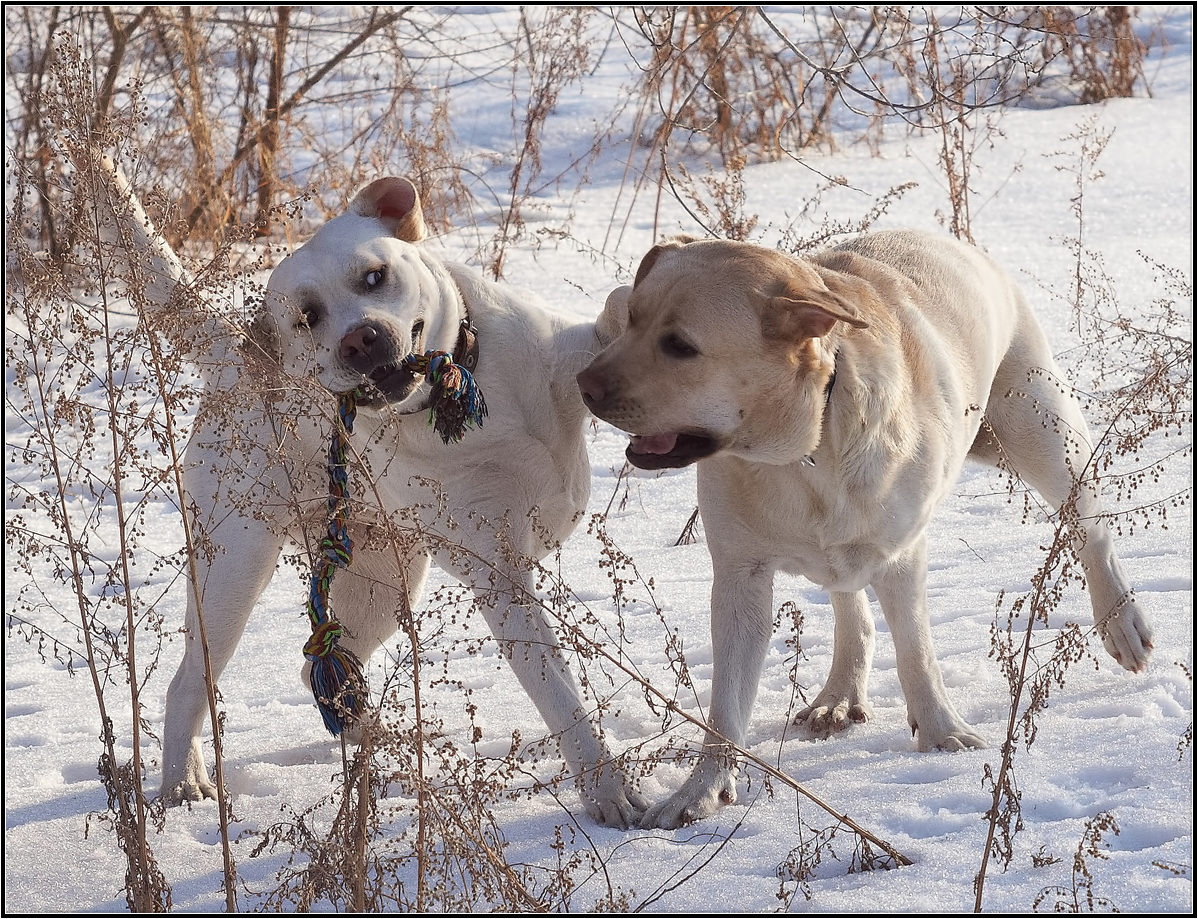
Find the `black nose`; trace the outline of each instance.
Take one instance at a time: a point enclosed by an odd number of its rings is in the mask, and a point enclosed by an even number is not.
[[[374,353],[382,332],[372,324],[366,323],[355,328],[342,338],[339,348],[339,353],[342,360],[356,371],[365,374],[374,369],[377,364],[377,359]]]

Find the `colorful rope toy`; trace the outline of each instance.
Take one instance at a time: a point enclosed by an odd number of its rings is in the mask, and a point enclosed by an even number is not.
[[[447,444],[460,442],[466,430],[473,426],[481,427],[487,414],[486,402],[470,371],[458,364],[448,352],[433,350],[420,355],[410,354],[400,363],[412,372],[424,375],[431,386],[429,423]]]
[[[310,679],[313,694],[327,729],[336,737],[350,723],[361,718],[368,697],[361,663],[350,650],[339,647],[342,630],[329,609],[330,588],[335,571],[352,563],[352,543],[348,531],[350,496],[348,477],[348,435],[352,434],[359,389],[339,396],[338,421],[334,426],[328,454],[328,532],[321,543],[321,559],[313,565],[307,610],[313,631],[304,648],[304,655],[312,664]],[[485,401],[471,373],[444,351],[431,351],[421,355],[409,355],[402,363],[413,372],[423,374],[431,386],[429,423],[446,443],[459,443],[468,427],[481,426],[487,413]]]
[[[351,651],[338,647],[343,632],[329,610],[329,597],[332,579],[337,569],[348,567],[352,560],[352,542],[348,533],[350,496],[347,465],[348,437],[352,432],[357,396],[357,390],[339,396],[339,420],[334,426],[328,457],[329,498],[327,534],[321,543],[322,558],[315,564],[311,578],[307,611],[312,627],[312,634],[304,648],[304,655],[312,664],[310,679],[312,690],[326,727],[336,737],[350,721],[361,717],[365,700],[365,685],[359,660]]]

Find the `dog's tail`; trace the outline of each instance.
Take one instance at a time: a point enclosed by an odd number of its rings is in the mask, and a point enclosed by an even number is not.
[[[194,280],[144,210],[123,169],[107,156],[98,154],[94,158],[89,177],[99,238],[105,245],[105,253],[117,258],[129,268],[127,282],[139,309],[151,313],[179,306]]]
[[[86,194],[100,247],[100,257],[106,260],[114,278],[123,280],[126,294],[143,319],[168,335],[188,357],[210,367],[230,359],[242,337],[231,321],[217,312],[202,288],[149,218],[123,169],[109,157],[96,151],[87,163],[77,163],[80,189]]]

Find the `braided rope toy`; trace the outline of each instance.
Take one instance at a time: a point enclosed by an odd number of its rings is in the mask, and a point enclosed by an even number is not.
[[[350,494],[348,479],[348,436],[352,431],[356,411],[357,389],[339,396],[338,419],[335,423],[328,454],[328,472],[329,486],[327,534],[321,542],[321,558],[313,567],[307,609],[313,632],[304,648],[304,655],[312,664],[310,680],[312,690],[326,727],[336,737],[350,721],[361,717],[364,701],[365,685],[360,662],[351,651],[339,647],[342,629],[329,610],[329,596],[333,577],[337,569],[348,567],[352,560],[352,542],[348,533]]]
[[[326,728],[337,737],[351,721],[360,720],[368,697],[361,663],[353,652],[338,645],[343,634],[329,607],[331,584],[336,570],[350,566],[353,548],[348,529],[351,493],[348,478],[348,437],[352,432],[360,390],[356,389],[338,396],[338,414],[328,450],[328,528],[321,542],[321,558],[313,565],[307,610],[313,631],[304,648],[304,655],[312,664],[310,679],[312,691]],[[408,369],[424,375],[432,387],[429,423],[446,443],[459,443],[468,427],[481,426],[487,413],[485,401],[469,370],[457,364],[445,351],[431,351],[421,355],[410,355],[402,362]]]
[[[408,355],[401,363],[407,370],[424,375],[431,386],[429,423],[447,444],[460,442],[466,430],[474,426],[481,427],[487,412],[485,400],[470,371],[455,362],[450,354],[444,351],[433,350],[420,355]]]

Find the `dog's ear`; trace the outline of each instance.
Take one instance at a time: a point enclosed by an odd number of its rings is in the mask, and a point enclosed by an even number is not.
[[[685,235],[680,235],[671,238],[653,247],[642,259],[635,276],[633,288],[639,285],[643,279],[647,276],[661,255],[665,252],[678,249],[689,243],[697,241],[696,237]]]
[[[244,354],[253,360],[274,363],[280,362],[282,357],[282,344],[276,319],[263,309],[259,308],[248,325],[241,349]]]
[[[766,336],[793,341],[825,337],[839,321],[860,329],[868,328],[868,323],[860,318],[857,308],[848,300],[829,290],[823,289],[811,289],[803,290],[791,289],[780,295],[772,297],[762,321]]]
[[[389,226],[396,237],[407,242],[416,243],[428,236],[416,187],[409,179],[397,177],[386,177],[375,181],[363,188],[352,200],[349,210],[362,216],[379,219]]]
[[[627,326],[628,318],[628,304],[633,288],[626,285],[614,289],[606,299],[604,308],[596,322],[596,335],[601,346],[605,347],[621,335]]]

